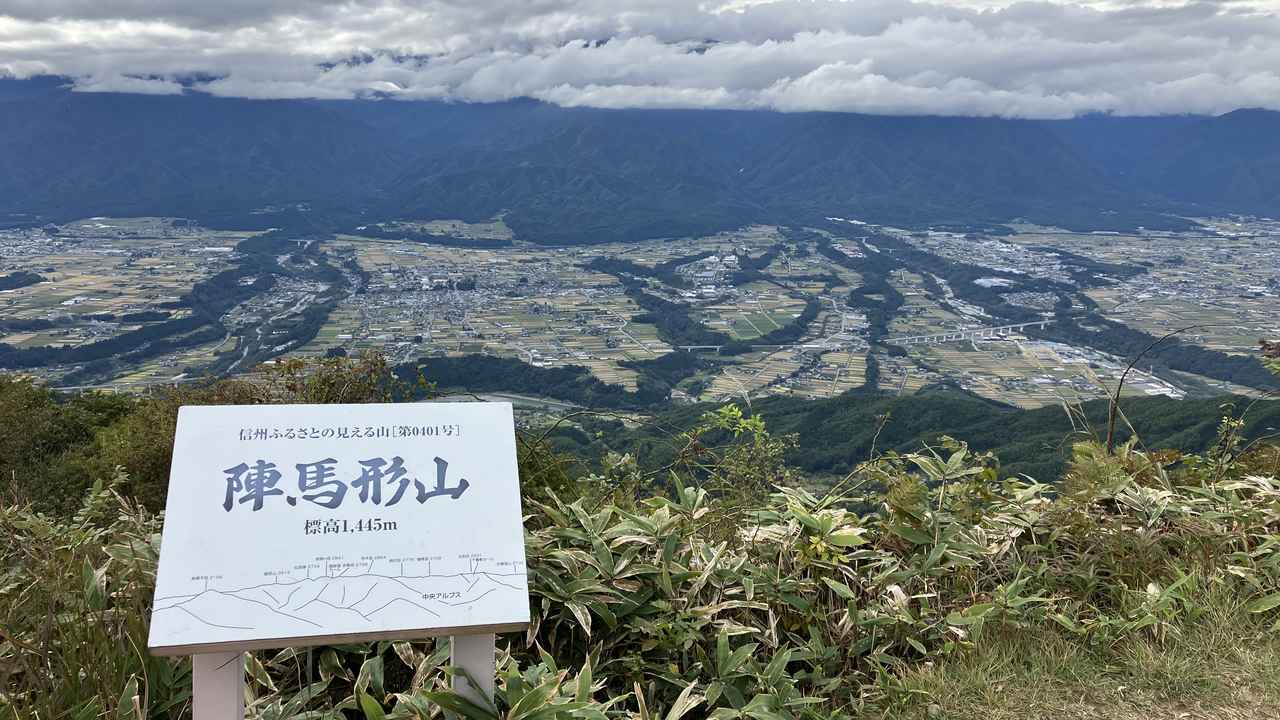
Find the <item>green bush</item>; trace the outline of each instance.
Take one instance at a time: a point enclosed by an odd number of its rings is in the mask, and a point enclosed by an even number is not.
[[[172,446],[178,411],[184,405],[289,403],[316,404],[408,401],[428,394],[431,389],[422,379],[412,382],[396,376],[383,357],[375,354],[357,358],[329,358],[317,361],[286,360],[264,368],[250,380],[220,380],[161,389],[140,398],[87,392],[63,398],[32,383],[0,375],[0,427],[23,430],[0,433],[0,477],[17,503],[30,502],[37,510],[66,516],[74,512],[92,484],[110,479],[122,468],[120,492],[156,512],[163,508],[172,456]]]
[[[18,504],[30,502],[44,509],[73,511],[92,482],[78,462],[84,448],[93,442],[96,432],[130,414],[137,404],[133,399],[122,396],[98,393],[83,393],[61,402],[53,392],[24,379],[0,374],[0,435],[0,491],[10,502]]]
[[[473,707],[449,691],[448,641],[390,642],[247,654],[251,718],[430,718],[448,711],[475,718],[835,718],[890,710],[913,698],[904,678],[930,663],[963,656],[989,637],[1029,630],[1105,654],[1133,639],[1171,645],[1202,612],[1205,596],[1240,597],[1242,634],[1260,626],[1280,631],[1280,479],[1255,473],[1263,448],[1241,446],[1233,424],[1225,423],[1214,451],[1193,457],[1147,454],[1128,444],[1112,455],[1092,443],[1079,445],[1062,485],[999,479],[994,458],[948,440],[917,453],[885,456],[861,466],[825,496],[785,484],[792,472],[780,463],[788,440],[771,437],[762,422],[729,408],[711,415],[695,430],[676,438],[677,461],[664,468],[640,469],[628,458],[611,458],[606,472],[579,480],[572,498],[538,481],[526,491],[528,557],[533,623],[525,637],[508,637],[500,655],[496,708]],[[132,481],[118,474],[68,519],[54,519],[12,506],[0,512],[0,543],[6,564],[0,590],[0,654],[5,674],[0,713],[24,718],[185,717],[190,691],[187,660],[150,658],[144,650],[160,519],[121,493]],[[521,471],[562,478],[562,465],[535,441],[524,448]]]

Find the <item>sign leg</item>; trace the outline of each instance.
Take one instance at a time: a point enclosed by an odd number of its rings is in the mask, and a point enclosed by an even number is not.
[[[450,664],[466,671],[479,685],[475,686],[462,675],[455,675],[452,682],[453,690],[467,699],[479,705],[487,707],[493,702],[496,667],[496,634],[490,634],[451,636],[451,655]]]
[[[244,692],[245,674],[243,652],[193,655],[193,720],[244,720]]]

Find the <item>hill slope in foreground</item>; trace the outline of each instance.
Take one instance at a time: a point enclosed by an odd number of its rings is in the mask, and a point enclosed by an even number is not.
[[[752,418],[729,406],[703,417],[682,441],[688,450],[662,466],[617,462],[589,478],[570,477],[537,426],[520,430],[520,464],[533,625],[527,634],[501,638],[496,709],[466,706],[449,688],[445,639],[252,653],[245,660],[254,717],[433,718],[445,707],[472,719],[685,718],[823,720],[865,717],[954,718],[1097,717],[1278,717],[1280,701],[1280,447],[1247,441],[1238,423],[1224,422],[1205,452],[1175,456],[1121,443],[1112,453],[1096,443],[1077,443],[1063,473],[1048,483],[1001,476],[996,459],[952,441],[863,463],[839,488],[819,496],[802,489],[804,475],[786,461],[787,442],[759,419],[773,409],[781,424],[803,422],[767,406]],[[0,414],[6,418],[0,469],[13,480],[10,498],[0,505],[0,627],[5,666],[0,704],[16,717],[187,717],[192,693],[188,661],[132,651],[146,644],[161,520],[151,509],[161,506],[176,413],[181,404],[412,401],[416,388],[397,383],[385,365],[333,361],[310,369],[282,367],[253,381],[229,381],[140,399],[85,394],[56,399],[27,383],[0,377]],[[36,513],[20,499],[60,482],[75,500],[49,514]],[[328,599],[364,617],[363,595],[345,592]],[[825,420],[839,434],[839,402]],[[910,398],[893,410],[899,414],[922,398]]]

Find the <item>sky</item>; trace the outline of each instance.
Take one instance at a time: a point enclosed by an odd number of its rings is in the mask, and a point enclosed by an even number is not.
[[[0,0],[0,76],[60,75],[81,92],[197,93],[250,98],[380,98],[490,102],[526,97],[566,106],[761,109],[781,111],[842,111],[894,115],[944,115],[1059,118],[1099,112],[1119,115],[1218,114],[1247,106],[1280,110],[1280,0],[1092,0],[1012,2],[997,0],[775,0],[51,0]]]

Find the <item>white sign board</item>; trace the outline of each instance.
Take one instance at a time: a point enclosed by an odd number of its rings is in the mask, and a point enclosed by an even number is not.
[[[525,628],[530,619],[512,408],[508,403],[423,403],[419,404],[182,407],[178,419],[149,642],[153,654],[185,654],[455,634],[507,632]]]

